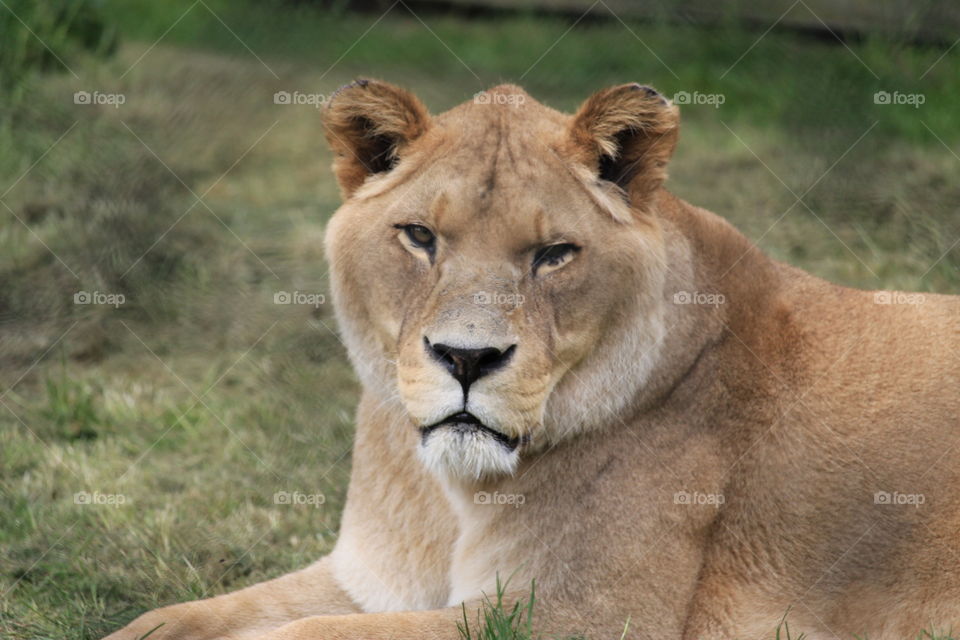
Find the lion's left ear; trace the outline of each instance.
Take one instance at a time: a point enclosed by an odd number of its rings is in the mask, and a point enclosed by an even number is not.
[[[342,88],[332,96],[323,112],[323,121],[325,136],[335,156],[333,168],[345,200],[370,176],[391,170],[405,146],[423,134],[428,128],[430,116],[423,104],[409,91],[381,81],[360,79]]]
[[[654,89],[634,83],[601,90],[586,100],[573,117],[569,134],[575,159],[596,170],[599,178],[615,183],[627,193],[632,203],[642,205],[664,181],[667,175],[666,167],[677,143],[679,131],[679,109]]]

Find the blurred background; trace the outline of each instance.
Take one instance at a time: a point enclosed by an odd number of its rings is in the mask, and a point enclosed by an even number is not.
[[[437,113],[499,82],[517,82],[548,105],[570,111],[597,88],[632,81],[653,85],[680,105],[684,123],[668,186],[678,196],[723,215],[772,256],[852,287],[960,293],[960,46],[960,9],[950,3],[894,1],[648,2],[597,0],[362,2],[259,0],[0,0],[0,637],[94,639],[150,607],[226,591],[303,566],[332,548],[348,477],[353,409],[359,392],[332,319],[322,245],[324,225],[339,203],[319,122],[319,110],[335,89],[359,74],[411,87]]]

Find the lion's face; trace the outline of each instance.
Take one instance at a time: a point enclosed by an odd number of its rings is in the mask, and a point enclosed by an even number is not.
[[[609,395],[629,394],[648,372],[663,330],[658,311],[662,290],[662,250],[657,226],[648,217],[631,212],[624,192],[580,155],[570,119],[528,100],[523,105],[467,104],[431,120],[417,103],[404,105],[404,123],[416,122],[421,129],[395,142],[388,133],[368,130],[376,121],[360,122],[368,131],[350,146],[354,132],[328,113],[331,144],[350,145],[336,167],[347,198],[328,228],[328,251],[339,318],[352,357],[368,389],[398,395],[420,437],[420,458],[435,471],[467,480],[513,472],[523,452],[586,428],[623,408]],[[386,85],[372,83],[348,87],[334,102],[368,94]],[[359,117],[351,111],[345,118],[355,128]],[[509,86],[494,91],[520,91]]]

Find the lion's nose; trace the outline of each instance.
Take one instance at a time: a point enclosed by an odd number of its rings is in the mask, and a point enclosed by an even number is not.
[[[465,395],[470,385],[478,379],[504,366],[513,354],[516,345],[512,345],[504,350],[492,347],[474,348],[462,348],[449,346],[441,343],[432,343],[424,336],[424,342],[429,353],[448,370],[448,372],[462,385]]]

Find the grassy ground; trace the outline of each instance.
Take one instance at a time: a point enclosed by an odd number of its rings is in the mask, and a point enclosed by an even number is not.
[[[223,592],[302,566],[332,548],[348,475],[352,412],[358,391],[327,306],[274,304],[277,292],[327,293],[321,232],[338,201],[314,107],[274,104],[275,91],[329,94],[357,73],[410,85],[437,112],[498,81],[518,81],[549,104],[568,110],[600,86],[634,80],[651,83],[667,94],[723,95],[723,105],[683,105],[684,129],[669,183],[676,194],[724,215],[773,255],[848,286],[960,293],[960,183],[957,50],[927,49],[870,41],[845,46],[772,31],[751,48],[761,33],[586,21],[576,24],[521,15],[495,22],[413,15],[399,4],[384,18],[215,2],[105,3],[120,32],[120,46],[110,58],[80,53],[64,60],[70,71],[25,76],[0,104],[0,461],[0,638],[92,639],[156,605]],[[76,91],[124,95],[122,106],[74,104]],[[876,91],[924,95],[922,106],[874,103]],[[323,504],[276,504],[276,492],[323,496]],[[98,294],[120,305],[74,304],[77,292]]]

